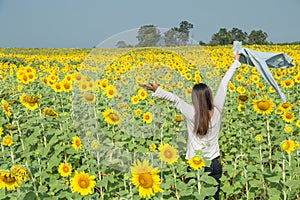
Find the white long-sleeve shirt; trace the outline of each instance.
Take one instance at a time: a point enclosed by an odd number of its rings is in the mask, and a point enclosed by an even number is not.
[[[219,134],[221,126],[221,113],[225,102],[228,85],[229,82],[237,68],[241,65],[239,61],[235,60],[222,79],[218,88],[216,94],[214,98],[214,110],[213,114],[211,118],[211,125],[209,131],[206,135],[201,136],[193,133],[194,125],[194,106],[187,103],[176,95],[163,89],[159,87],[157,89],[152,95],[161,99],[167,100],[173,103],[176,108],[182,113],[185,118],[188,133],[186,159],[192,158],[195,154],[196,150],[202,150],[202,156],[210,160],[220,156],[220,151],[218,141]]]

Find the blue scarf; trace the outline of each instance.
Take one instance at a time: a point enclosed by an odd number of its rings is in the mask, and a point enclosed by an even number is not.
[[[290,62],[292,62],[292,58],[283,53],[266,52],[262,52],[253,50],[246,48],[242,48],[242,42],[234,41],[233,46],[234,44],[233,52],[234,50],[234,55],[238,50],[238,52],[241,56],[240,57],[240,62],[243,63],[253,66],[255,66],[260,73],[263,78],[275,89],[280,96],[282,102],[286,102],[286,98],[285,96],[281,91],[270,71],[268,67],[279,68],[289,68],[295,66]]]

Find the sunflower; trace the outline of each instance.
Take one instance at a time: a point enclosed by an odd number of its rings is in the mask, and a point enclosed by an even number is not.
[[[17,166],[13,166],[11,169],[11,173],[12,172],[16,175],[20,177],[21,179],[25,181],[28,180],[29,176],[29,172],[26,168],[22,166],[16,165]]]
[[[88,174],[84,172],[77,173],[79,172],[75,171],[75,174],[73,178],[71,178],[71,184],[72,192],[76,192],[80,193],[80,195],[84,196],[89,194],[93,194],[93,189],[95,186],[96,185],[95,176],[91,176]]]
[[[154,105],[155,103],[155,102],[152,98],[149,102],[150,105]]]
[[[204,158],[203,160],[200,156],[196,155],[192,158],[188,159],[188,161],[187,161],[191,168],[194,168],[192,169],[196,170],[200,169],[205,166],[205,163]]]
[[[60,163],[59,168],[58,166],[58,171],[62,177],[67,177],[71,175],[72,171],[72,166],[67,163]]]
[[[269,86],[269,91],[270,93],[274,93],[276,91],[273,86]]]
[[[238,106],[238,111],[242,113],[244,113],[243,109],[246,109],[246,104],[242,103],[241,102]]]
[[[299,129],[300,127],[300,120],[297,120],[296,123],[296,125]]]
[[[63,90],[62,84],[60,82],[56,82],[56,83],[52,85],[52,89],[56,92],[62,92]]]
[[[117,125],[121,123],[122,121],[120,114],[119,115],[118,111],[112,109],[109,109],[105,110],[102,114],[104,118],[104,120],[108,123],[113,125]]]
[[[271,114],[271,112],[272,112],[274,108],[274,104],[272,100],[264,99],[260,99],[258,100],[254,100],[253,105],[255,111],[260,114],[265,115]]]
[[[236,76],[236,80],[239,82],[241,82],[246,79],[245,78],[243,75],[239,74]]]
[[[88,137],[90,137],[94,134],[90,131],[88,131],[84,134]]]
[[[72,82],[73,80],[73,76],[70,74],[66,74],[63,80],[63,81]]]
[[[65,80],[61,82],[61,84],[63,91],[70,92],[68,91],[72,91],[73,87],[72,85],[72,81],[69,81]]]
[[[106,78],[101,81],[100,82],[100,86],[102,89],[106,89],[106,88],[108,85],[108,79]]]
[[[131,180],[134,185],[138,188],[139,192],[139,196],[144,198],[148,197],[149,198],[153,195],[154,195],[159,192],[163,192],[162,188],[159,186],[160,182],[160,178],[158,174],[160,172],[157,168],[153,168],[152,165],[149,165],[148,161],[145,159],[142,164],[139,160],[132,165],[134,166],[131,166],[131,172],[132,176]]]
[[[237,87],[237,92],[241,93],[239,94],[243,94],[247,91],[246,90],[244,87],[240,86]]]
[[[282,102],[284,103],[280,103],[279,108],[280,110],[284,111],[288,111],[292,109],[292,103],[288,102]]]
[[[264,90],[265,89],[265,85],[263,83],[259,82],[258,84],[257,82],[256,88],[259,89]]]
[[[152,143],[149,148],[151,151],[155,151],[157,147],[156,144]]]
[[[291,79],[288,79],[281,81],[281,85],[285,88],[292,88],[294,85],[294,81]]]
[[[143,121],[147,123],[148,124],[150,124],[152,122],[153,116],[152,118],[152,113],[151,112],[147,112],[143,114]]]
[[[142,110],[140,109],[136,109],[135,111],[135,115],[138,116],[140,116],[142,114]]]
[[[85,92],[89,90],[88,83],[87,81],[80,81],[79,84],[79,88],[81,92]]]
[[[94,94],[88,93],[84,93],[83,96],[84,101],[91,104],[95,103],[96,99],[96,96]]]
[[[262,137],[261,135],[257,135],[255,138],[255,139],[257,142],[261,142],[263,138]]]
[[[158,147],[159,152],[158,154],[160,158],[162,161],[167,163],[171,165],[173,165],[176,161],[177,163],[178,157],[178,150],[176,149],[172,146],[166,143],[167,144],[160,145],[159,149]]]
[[[77,72],[73,74],[73,78],[72,79],[76,81],[81,81],[83,79],[83,75],[79,72]]]
[[[241,103],[244,103],[250,99],[250,97],[246,94],[241,94],[237,97],[237,101]]]
[[[71,139],[73,139],[73,143],[72,144],[73,148],[77,151],[80,149],[82,149],[82,144],[80,138],[77,136],[75,136]]]
[[[281,144],[281,146],[282,150],[288,153],[289,154],[295,150],[295,142],[292,140],[287,140],[285,141]]]
[[[18,85],[17,88],[18,92],[22,92],[23,89],[21,85]]]
[[[3,110],[7,117],[8,115],[8,118],[11,114],[10,108],[8,103],[3,99],[2,98],[1,102]]]
[[[96,149],[98,149],[100,144],[98,140],[93,140],[91,143],[91,148],[95,150]]]
[[[186,80],[191,80],[192,76],[192,74],[188,73],[187,73],[183,76],[185,76]]]
[[[136,95],[135,95],[131,97],[131,101],[133,105],[140,103],[139,102],[139,97]]]
[[[257,75],[251,75],[250,77],[250,81],[251,79],[254,83],[258,83],[260,81],[260,77]]]
[[[293,127],[289,125],[288,124],[285,128],[285,132],[290,133],[293,131]]]
[[[184,116],[182,115],[178,115],[180,116],[176,116],[174,119],[175,122],[180,122],[184,120]]]
[[[300,73],[297,74],[297,75],[293,77],[293,78],[296,83],[300,83]]]
[[[44,108],[42,112],[45,116],[46,115],[53,117],[58,117],[59,115],[56,111],[50,108]]]
[[[295,117],[293,113],[291,112],[285,112],[282,114],[282,118],[285,122],[292,123],[295,119]]]
[[[22,179],[18,176],[11,172],[7,171],[0,170],[0,189],[8,188],[6,189],[11,190],[15,190],[16,187],[19,187],[22,181]]]
[[[3,139],[2,144],[4,146],[8,146],[8,147],[12,145],[13,143],[12,137],[10,135],[6,135]]]
[[[94,91],[94,92],[98,91],[98,89],[97,82],[96,82],[92,80],[93,81],[89,81],[88,83],[88,87],[90,91]]]
[[[118,93],[116,88],[112,85],[108,85],[106,89],[106,92],[105,93],[108,98],[112,98],[116,96],[117,94]]]
[[[236,89],[234,85],[233,86],[232,82],[229,82],[229,90],[232,92],[234,92]]]
[[[145,100],[148,96],[148,94],[146,90],[144,89],[140,89],[138,92],[138,96],[141,100]]]
[[[41,100],[37,97],[31,95],[27,95],[23,93],[20,97],[20,102],[26,107],[30,110],[32,111],[38,108],[38,106],[41,102]]]
[[[177,88],[181,89],[182,87],[183,89],[184,83],[181,81],[179,81],[177,84]]]

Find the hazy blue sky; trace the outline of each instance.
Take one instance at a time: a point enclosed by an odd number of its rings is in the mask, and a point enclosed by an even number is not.
[[[95,46],[111,36],[127,30],[138,28],[143,25],[153,24],[158,27],[169,28],[178,26],[181,21],[186,20],[195,25],[190,35],[197,41],[201,40],[205,42],[209,42],[213,34],[223,27],[229,30],[234,27],[241,29],[249,33],[253,30],[261,29],[269,34],[268,41],[279,42],[291,42],[300,40],[300,0],[211,0],[204,1],[198,0],[150,0],[146,1],[142,0],[109,0],[105,1],[99,0],[0,0],[0,47],[90,47]]]

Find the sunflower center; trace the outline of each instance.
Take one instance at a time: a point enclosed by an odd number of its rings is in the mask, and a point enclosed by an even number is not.
[[[292,119],[292,115],[290,113],[286,113],[286,116],[284,116],[288,119]]]
[[[112,90],[110,90],[108,91],[109,95],[113,95],[114,93],[114,91]]]
[[[109,116],[110,119],[114,121],[118,121],[119,120],[119,116],[113,113],[110,113]]]
[[[258,103],[258,107],[260,110],[264,110],[264,111],[269,109],[270,105],[267,101],[261,101]]]
[[[94,99],[94,95],[92,94],[85,94],[84,96],[87,101],[93,101]]]
[[[153,184],[153,180],[151,174],[147,173],[143,173],[139,175],[139,181],[140,185],[144,188],[151,188]]]
[[[169,150],[165,150],[164,152],[164,156],[167,158],[172,158],[173,157],[173,153]]]
[[[81,145],[81,141],[80,140],[76,140],[75,144],[77,145],[75,146],[80,146]]]
[[[193,159],[193,163],[196,165],[197,165],[201,164],[202,160],[198,157],[196,157]]]
[[[63,169],[64,172],[69,172],[69,167],[68,166],[64,166]]]
[[[248,100],[248,96],[246,95],[240,95],[239,98],[240,101],[244,102]]]
[[[78,184],[80,188],[86,188],[90,185],[89,184],[88,180],[84,179],[82,179],[78,181]]]
[[[287,109],[289,106],[289,104],[287,103],[283,103],[282,106],[283,108]]]

